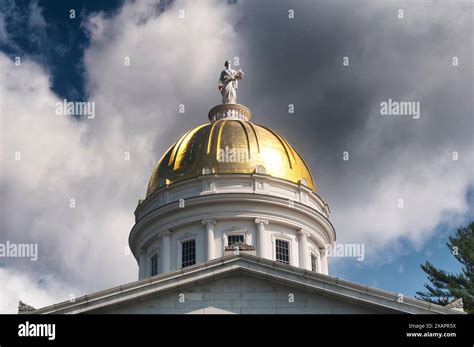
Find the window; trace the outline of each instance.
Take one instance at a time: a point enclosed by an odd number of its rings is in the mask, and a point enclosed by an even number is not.
[[[311,271],[316,272],[318,271],[318,266],[317,262],[318,260],[317,256],[313,253],[311,253]]]
[[[228,235],[227,239],[228,241],[228,246],[230,246],[234,244],[235,243],[240,242],[244,243],[245,240],[244,235],[240,234],[242,235]]]
[[[277,261],[287,264],[289,264],[289,243],[290,242],[277,239],[276,240],[276,247],[275,251]]]
[[[158,255],[156,252],[151,258],[151,276],[157,275],[158,273]]]
[[[183,268],[189,266],[194,265],[196,262],[196,252],[195,241],[194,239],[182,242],[182,261],[181,265]]]

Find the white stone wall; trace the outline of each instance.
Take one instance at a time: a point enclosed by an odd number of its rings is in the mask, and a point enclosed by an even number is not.
[[[176,229],[169,233],[169,253],[162,252],[166,247],[164,237],[156,238],[147,248],[145,270],[140,271],[140,278],[151,276],[151,258],[156,252],[158,255],[158,273],[162,273],[175,270],[181,268],[181,251],[180,242],[191,239],[195,239],[196,245],[196,263],[207,262],[207,251],[210,246],[214,251],[214,258],[216,258],[224,256],[224,251],[228,235],[244,234],[246,243],[255,247],[257,256],[262,256],[259,252],[261,251],[257,244],[257,225],[255,221],[243,220],[229,220],[225,221],[216,221],[214,228],[214,242],[209,246],[206,235],[206,230],[205,226],[198,222]],[[288,241],[290,246],[289,252],[290,260],[290,265],[298,267],[305,267],[301,264],[300,241],[297,229],[270,223],[265,226],[265,231],[267,238],[264,247],[265,257],[272,260],[276,260],[275,245],[277,239]],[[317,273],[318,272],[327,274],[327,269],[322,269],[320,247],[312,240],[308,238],[306,247],[308,251],[306,255],[308,258],[307,262],[308,270],[311,270],[311,253],[315,253],[318,257]],[[166,259],[167,255],[169,258],[169,268],[165,269]]]
[[[248,175],[240,174],[230,175],[232,174],[218,176],[213,174],[198,177],[194,179],[190,179],[160,188],[144,201],[140,205],[136,211],[136,219],[140,219],[146,214],[162,206],[179,200],[201,195],[231,193],[253,193],[279,197],[283,198],[304,204],[329,217],[329,207],[320,196],[313,192],[307,187],[266,175],[256,174]]]
[[[181,241],[194,238],[196,242],[196,264],[224,256],[227,235],[241,233],[245,235],[246,243],[255,247],[257,256],[276,261],[275,244],[278,238],[289,242],[290,265],[311,270],[311,253],[318,254],[317,272],[328,274],[327,263],[323,249],[335,242],[335,232],[327,217],[321,199],[303,187],[269,177],[249,175],[245,176],[240,175],[223,177],[197,178],[186,183],[174,185],[151,196],[136,209],[137,222],[131,232],[130,246],[139,263],[139,279],[143,278],[151,275],[151,257],[158,253],[158,273],[176,270],[181,267]],[[260,188],[252,185],[256,181],[262,183]],[[254,189],[263,190],[255,195]],[[287,199],[299,196],[296,201]],[[213,184],[207,184],[210,179]]]
[[[90,313],[136,314],[206,314],[225,313],[248,314],[355,314],[388,313],[390,309],[384,312],[362,304],[339,300],[315,293],[309,292],[256,278],[248,275],[238,274],[238,275],[221,278],[208,283],[182,289],[182,290],[150,298],[140,302],[128,303],[126,307],[111,307],[104,310],[99,310]],[[183,298],[184,294],[184,303],[179,300]],[[289,300],[291,295],[294,301]]]

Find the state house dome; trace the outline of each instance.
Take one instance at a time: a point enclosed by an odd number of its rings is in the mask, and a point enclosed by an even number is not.
[[[168,150],[158,162],[151,176],[147,191],[147,197],[160,187],[190,178],[208,174],[247,174],[256,173],[265,174],[306,186],[315,192],[316,187],[309,169],[301,157],[283,137],[269,128],[250,122],[251,112],[247,107],[237,104],[228,104],[215,106],[209,113],[210,123],[198,126],[185,134],[172,146]]]
[[[247,107],[236,102],[236,93],[239,80],[244,79],[242,70],[234,71],[228,60],[219,80],[218,87],[222,97],[222,103],[212,108],[208,115],[210,122],[196,127],[185,134],[166,151],[155,167],[150,179],[145,199],[140,199],[135,212],[135,224],[130,233],[128,244],[139,264],[139,275],[140,279],[226,257],[240,252],[318,273],[328,274],[328,246],[334,245],[336,238],[335,231],[329,219],[329,206],[316,192],[316,187],[309,169],[301,157],[284,138],[271,129],[251,122],[251,112]]]

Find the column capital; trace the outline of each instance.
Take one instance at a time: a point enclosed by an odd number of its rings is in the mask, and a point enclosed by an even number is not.
[[[310,233],[306,230],[302,229],[299,229],[297,233],[298,235],[303,236],[310,237]]]
[[[328,251],[328,246],[320,248],[319,247],[319,252],[322,257],[325,257],[323,256],[327,255]]]
[[[159,237],[169,237],[171,235],[171,231],[167,230],[165,230],[159,233]]]
[[[211,226],[209,225],[214,225],[216,224],[216,220],[214,219],[204,219],[201,221],[202,225]]]
[[[269,223],[268,219],[258,218],[256,218],[255,221],[256,224],[261,224],[268,225]]]

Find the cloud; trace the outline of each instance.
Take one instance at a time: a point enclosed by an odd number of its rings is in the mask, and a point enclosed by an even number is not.
[[[36,30],[40,30],[44,31],[46,29],[47,25],[47,24],[43,16],[41,7],[38,5],[37,1],[33,1],[32,3],[31,1],[29,8],[29,12],[30,12],[28,20],[30,28],[36,31]]]
[[[0,291],[3,295],[0,295],[0,307],[3,313],[16,313],[18,309],[18,304],[20,300],[25,303],[36,308],[47,306],[56,303],[60,300],[69,300],[73,293],[70,289],[64,288],[59,282],[58,284],[52,275],[50,278],[40,280],[33,274],[19,273],[13,270],[0,268]]]
[[[16,41],[24,41],[23,44],[27,44],[30,50],[37,52],[42,50],[46,47],[54,50],[54,46],[50,45],[46,31],[47,25],[42,13],[42,8],[38,5],[38,1],[34,0],[28,3],[27,6],[22,6],[12,0],[5,0],[0,5],[0,44],[10,52],[17,54],[24,54],[25,52]]]

